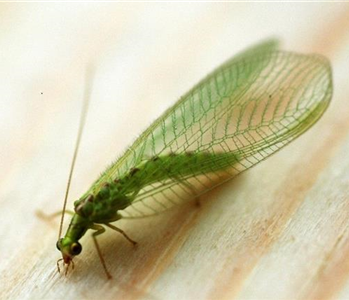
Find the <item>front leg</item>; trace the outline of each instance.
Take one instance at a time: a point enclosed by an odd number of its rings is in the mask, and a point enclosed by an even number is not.
[[[97,231],[92,234],[92,235],[95,246],[97,250],[98,255],[101,262],[106,275],[108,279],[112,279],[112,277],[108,270],[106,266],[106,264],[100,249],[99,245],[97,241],[97,236],[105,232],[105,228],[102,226],[94,224],[93,227],[90,228]]]
[[[50,220],[54,218],[62,215],[63,211],[58,211],[54,213],[48,214],[45,213],[41,210],[36,210],[35,213],[37,217],[47,221],[48,220]],[[68,210],[64,210],[65,213],[73,216],[75,213],[75,212]]]

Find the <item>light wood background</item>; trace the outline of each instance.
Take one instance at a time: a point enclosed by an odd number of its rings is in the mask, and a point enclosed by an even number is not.
[[[0,3],[0,10],[0,179],[0,299],[334,299],[349,299],[349,3],[48,3]],[[227,184],[203,197],[201,208],[195,208],[191,203],[156,217],[131,221],[121,221],[118,225],[140,243],[135,250],[120,236],[110,231],[100,237],[100,245],[114,280],[107,281],[105,277],[89,234],[82,240],[84,251],[75,261],[77,267],[65,277],[57,273],[56,260],[61,257],[55,246],[58,232],[58,219],[47,223],[35,216],[37,208],[49,213],[61,209],[68,171],[74,145],[84,85],[85,67],[92,62],[97,66],[90,110],[73,181],[69,207],[108,164],[120,154],[149,123],[211,70],[243,48],[271,36],[280,37],[285,49],[302,52],[316,52],[327,56],[332,61],[334,80],[334,95],[330,108],[316,126],[282,151]]]

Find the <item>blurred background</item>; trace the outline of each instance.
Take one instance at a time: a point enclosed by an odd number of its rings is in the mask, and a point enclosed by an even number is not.
[[[348,103],[349,37],[349,3],[65,3],[0,3],[0,161],[1,171],[0,190],[0,263],[1,299],[206,299],[308,299],[349,298],[349,237],[348,233],[349,217],[349,107]],[[100,244],[109,268],[114,277],[111,282],[106,279],[89,235],[83,239],[83,254],[75,261],[76,269],[65,277],[57,273],[55,264],[60,255],[55,248],[58,232],[58,219],[46,223],[34,214],[39,209],[48,214],[61,209],[69,168],[74,146],[85,84],[84,79],[87,67],[93,64],[95,71],[90,109],[73,180],[68,208],[89,186],[112,160],[121,155],[126,148],[151,122],[203,77],[227,59],[247,47],[270,37],[280,38],[283,48],[291,51],[323,54],[331,60],[334,79],[334,95],[330,108],[316,126],[292,144],[256,167],[206,196],[200,210],[189,204],[154,218],[119,222],[119,226],[140,243],[134,250],[117,234],[109,232],[100,237]]]

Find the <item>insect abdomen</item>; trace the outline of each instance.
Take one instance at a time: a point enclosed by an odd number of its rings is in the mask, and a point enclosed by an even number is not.
[[[233,153],[210,153],[206,152],[198,153],[187,152],[183,154],[177,154],[173,153],[166,155],[155,157],[133,168],[123,177],[110,182],[104,183],[103,187],[94,195],[90,195],[79,200],[75,204],[75,209],[78,214],[89,218],[94,221],[102,219],[107,219],[111,218],[116,214],[117,210],[121,210],[129,206],[142,188],[153,183],[169,180],[178,180],[179,178],[220,171],[232,166],[238,161],[237,155]]]
[[[232,153],[211,153],[205,152],[196,154],[196,153],[187,152],[183,154],[176,154],[172,153],[164,156],[154,157],[141,165],[130,170],[126,177],[122,180],[127,190],[138,190],[145,186],[155,182],[159,182],[170,179],[176,180],[177,178],[181,178],[192,175],[203,174],[223,170],[234,165],[237,161],[237,156]]]

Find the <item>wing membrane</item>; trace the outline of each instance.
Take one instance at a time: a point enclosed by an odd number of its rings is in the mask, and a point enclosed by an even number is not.
[[[248,50],[228,61],[199,83],[161,116],[143,133],[115,164],[111,165],[97,182],[96,189],[102,182],[124,176],[130,169],[138,166],[151,158],[163,155],[191,153],[232,153],[237,157],[237,161],[220,161],[222,168],[217,171],[191,175],[182,175],[179,171],[177,176],[159,181],[142,188],[139,192],[132,205],[123,211],[124,215],[130,217],[144,216],[157,213],[202,194],[253,166],[278,150],[304,132],[318,120],[326,109],[330,101],[332,93],[331,67],[325,58],[315,55],[305,55],[277,50],[277,42],[269,41]],[[162,165],[161,168],[171,168],[171,165]],[[208,166],[213,162],[207,161]]]

